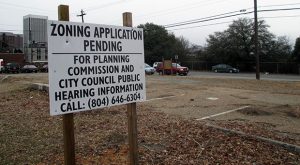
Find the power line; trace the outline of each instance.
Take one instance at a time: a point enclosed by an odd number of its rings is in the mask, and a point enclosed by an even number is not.
[[[194,19],[186,21],[176,23],[170,24],[165,25],[165,27],[171,26],[179,24],[188,23],[190,22],[203,20],[205,19],[212,18],[225,15],[236,13],[240,12],[244,12],[248,9],[240,9],[242,10],[239,10],[231,12],[224,13],[211,16],[205,17],[198,19]],[[249,9],[251,8],[247,8]]]
[[[258,8],[267,7],[282,6],[288,6],[295,5],[299,5],[300,3],[289,3],[291,4],[286,4],[272,5],[259,6]],[[250,8],[245,8],[237,11],[246,10],[253,9],[253,7],[248,7]],[[231,13],[229,11],[228,13],[218,14],[221,15],[223,15]],[[179,10],[175,11],[173,12],[179,12],[177,11]],[[161,13],[159,12],[161,11],[157,12],[155,13]],[[225,2],[223,1],[225,0],[221,1],[221,2]],[[193,7],[191,8],[195,8],[195,6]],[[198,6],[197,4],[196,8],[197,7]],[[173,9],[177,9],[175,8],[173,8]],[[162,10],[165,11],[167,10]],[[214,15],[217,16],[218,16],[218,15]],[[172,7],[171,9],[172,11]],[[212,17],[211,15],[210,17]],[[206,16],[205,18],[207,18]]]
[[[182,30],[195,28],[208,26],[217,25],[221,24],[232,23],[232,21],[225,21],[227,22],[223,22],[208,24],[196,26],[186,27],[184,28],[172,29],[168,30],[171,31]]]
[[[203,0],[205,1],[200,1],[200,2],[187,4],[172,8],[170,8],[149,13],[148,14],[140,15],[135,16],[135,19],[145,18],[146,17],[148,18],[155,17],[163,15],[170,15],[168,14],[176,12],[178,13],[184,11],[188,11],[188,9],[197,8],[195,7],[201,6],[201,7],[210,5],[211,4],[215,4],[220,2],[229,1],[227,0],[214,0],[216,1],[212,3],[210,0],[207,4],[207,2],[207,0]],[[115,22],[118,21],[119,19],[117,20],[117,19],[113,21]],[[199,3],[201,2],[206,2],[206,3]],[[177,9],[182,9],[180,10],[175,10]],[[193,7],[188,7],[188,6],[192,6]]]
[[[157,16],[164,15],[175,12],[179,12],[185,10],[183,11],[187,11],[187,9],[189,9],[197,7],[200,5],[202,6],[206,6],[212,4],[214,4],[220,2],[224,2],[224,0],[218,0],[212,3],[208,3],[207,4],[207,0],[204,0],[199,2],[193,3],[191,3],[187,4],[172,8],[170,8],[158,11],[146,14],[138,16],[135,17],[138,18],[150,16]],[[160,13],[166,13],[164,14],[158,14]],[[180,10],[175,10],[177,9],[182,9]],[[188,6],[192,6],[193,7],[188,7]],[[206,2],[206,3],[202,3],[202,2]]]
[[[214,18],[215,17],[211,16],[213,18],[208,19],[205,19],[208,17],[197,19],[181,22],[165,25],[164,26],[165,28],[169,28],[174,27],[187,25],[192,24],[203,22],[205,22],[215,20],[227,18],[231,17],[235,17],[236,16],[249,14],[255,12],[253,11],[249,11],[251,12],[246,12],[242,13],[234,14],[226,16],[218,17]],[[272,9],[258,10],[258,12],[263,12],[280,11],[295,10],[299,10],[300,8],[282,8],[280,9]],[[224,14],[226,14],[225,12]],[[221,15],[223,15],[222,13]]]
[[[196,26],[187,27],[183,28],[173,29],[168,30],[170,31],[174,31],[181,30],[190,29],[202,27],[217,25],[231,23],[234,21],[227,21],[225,22],[221,22],[209,24],[202,25]],[[288,16],[280,16],[264,17],[260,17],[257,19],[266,19],[281,18],[289,18],[300,17],[300,15],[292,15]]]
[[[262,10],[258,10],[258,12],[263,12],[276,11],[282,11],[295,10],[299,10],[300,8],[282,8],[280,9],[268,9]]]
[[[299,5],[300,3],[291,3],[289,4],[285,4],[271,5],[260,6],[257,8],[267,7],[271,7],[284,6],[290,6]]]
[[[195,21],[186,21],[183,23],[175,23],[170,25],[166,25],[163,27],[168,28],[180,26],[192,24],[203,22],[205,22],[215,20],[226,18],[237,16],[242,15],[244,15],[249,14],[254,12],[252,11],[250,12],[241,13],[237,14],[234,14],[226,16],[219,17],[215,18],[205,19],[202,18]]]
[[[289,18],[300,17],[300,15],[293,15],[289,16],[277,16],[265,17],[261,17],[258,19],[266,19],[267,17],[267,19],[271,18],[269,19],[276,18]]]

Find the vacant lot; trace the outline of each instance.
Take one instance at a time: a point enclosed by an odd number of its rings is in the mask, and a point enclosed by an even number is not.
[[[229,132],[225,132],[210,126],[212,125],[243,132],[249,135],[259,136],[300,146],[300,82],[291,82],[265,81],[212,78],[162,76],[147,76],[147,102],[138,103],[138,130],[139,158],[140,164],[300,164],[300,154],[277,145],[260,140],[252,136],[243,136]],[[58,116],[52,118],[49,114],[49,106],[48,97],[46,92],[31,90],[28,87],[31,82],[47,83],[47,74],[28,74],[26,75],[0,76],[0,164],[63,164],[62,118]],[[77,164],[126,164],[128,151],[127,142],[127,122],[125,106],[117,106],[108,108],[75,114],[75,126],[76,158]],[[205,119],[205,117],[236,109],[243,107],[242,109]]]

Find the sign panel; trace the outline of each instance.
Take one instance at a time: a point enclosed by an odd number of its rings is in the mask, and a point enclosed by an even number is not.
[[[164,60],[163,67],[164,65],[164,69],[172,69],[172,61],[170,60]]]
[[[48,53],[49,83],[50,115],[57,115],[77,112],[124,104],[146,100],[144,60],[143,30],[138,28],[79,23],[59,21],[54,21],[48,20]]]

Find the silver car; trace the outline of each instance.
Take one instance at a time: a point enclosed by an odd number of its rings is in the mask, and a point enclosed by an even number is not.
[[[149,65],[145,63],[145,74],[150,75],[151,75],[155,73],[155,69]]]

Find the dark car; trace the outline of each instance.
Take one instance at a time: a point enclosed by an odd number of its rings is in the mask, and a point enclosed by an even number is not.
[[[212,66],[212,71],[217,72],[215,73],[219,72],[232,73],[238,73],[239,71],[239,69],[238,69],[226,64],[217,64],[219,65]]]
[[[20,71],[20,65],[17,63],[7,63],[4,67],[4,72],[7,73],[19,73]]]
[[[46,64],[42,66],[41,71],[42,72],[48,72],[48,64]]]
[[[25,65],[21,68],[21,72],[26,73],[34,73],[32,72],[37,73],[38,72],[38,68],[34,65]]]

